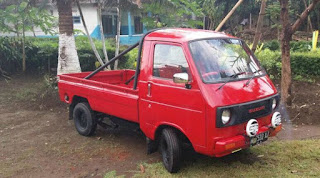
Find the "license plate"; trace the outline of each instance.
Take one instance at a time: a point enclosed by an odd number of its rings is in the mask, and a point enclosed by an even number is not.
[[[269,136],[269,131],[265,132],[259,134],[254,137],[250,138],[250,145],[253,146],[257,144],[259,144],[267,140]]]

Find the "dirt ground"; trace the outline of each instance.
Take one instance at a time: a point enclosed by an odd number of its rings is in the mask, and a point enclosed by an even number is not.
[[[107,172],[115,170],[120,175],[132,176],[136,173],[141,171],[140,164],[147,163],[159,162],[160,158],[159,154],[146,155],[145,140],[144,136],[140,133],[124,128],[106,130],[99,127],[95,136],[91,137],[84,137],[79,135],[76,131],[72,120],[68,120],[67,106],[59,101],[57,95],[52,95],[45,93],[37,93],[42,86],[42,78],[27,76],[18,76],[8,83],[0,79],[0,177],[103,177]],[[320,138],[319,104],[320,98],[320,86],[319,82],[313,83],[295,82],[294,85],[296,93],[293,107],[288,109],[292,118],[285,121],[283,130],[275,139],[297,139]]]

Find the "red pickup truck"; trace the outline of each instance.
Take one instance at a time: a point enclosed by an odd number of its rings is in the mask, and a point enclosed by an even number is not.
[[[217,32],[194,29],[157,29],[149,32],[143,36],[141,40],[93,72],[86,72],[60,75],[58,84],[60,99],[70,105],[70,118],[74,120],[76,129],[81,135],[88,136],[94,134],[98,123],[103,123],[103,118],[110,118],[114,123],[126,121],[137,124],[146,137],[148,153],[152,153],[159,148],[165,168],[170,172],[177,172],[180,166],[182,149],[182,145],[189,143],[196,152],[210,156],[221,157],[260,143],[277,134],[281,129],[281,116],[277,109],[279,102],[279,94],[257,59],[245,43],[241,39]],[[139,47],[136,70],[101,71],[107,66],[137,46]]]

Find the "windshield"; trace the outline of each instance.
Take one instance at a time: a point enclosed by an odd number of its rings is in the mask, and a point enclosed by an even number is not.
[[[190,49],[195,63],[202,78],[205,83],[214,83],[237,80],[245,79],[264,74],[265,72],[262,68],[259,63],[252,54],[250,50],[244,42],[240,40],[236,39],[207,39],[205,40],[194,41],[190,43]]]

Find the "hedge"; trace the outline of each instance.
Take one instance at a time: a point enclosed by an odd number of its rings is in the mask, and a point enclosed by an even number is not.
[[[320,76],[320,50],[315,50],[317,51],[301,52],[292,52],[290,58],[291,56],[291,63],[292,73],[295,75],[308,76]],[[272,51],[269,49],[265,49],[255,54],[261,63],[262,66],[266,69],[268,74],[272,76],[271,77],[275,78],[279,78],[281,74],[281,52],[279,51]]]
[[[291,66],[294,74],[299,75],[305,76],[307,75],[320,76],[320,50],[316,50],[318,51],[307,52],[309,53],[297,52],[292,54],[291,57]]]
[[[312,42],[310,41],[291,41],[290,43],[291,51],[294,52],[309,52],[311,50],[312,46]],[[271,49],[269,50],[275,51],[280,50],[280,42],[277,40],[270,40],[272,41],[263,42],[263,49]],[[320,42],[318,42],[318,47],[320,44]]]
[[[26,45],[26,58],[27,72],[31,72],[42,73],[47,72],[50,63],[50,68],[57,68],[58,52],[58,38],[41,38],[27,37],[25,47]],[[13,73],[21,71],[22,55],[22,49],[21,38],[9,37],[0,37],[0,66],[9,73]],[[97,61],[89,43],[87,37],[81,36],[77,36],[76,39],[76,45],[80,63],[82,71],[91,71],[95,69],[95,62]],[[123,57],[122,57],[119,63],[119,67],[122,68],[127,67],[131,68],[134,66],[132,64],[136,57],[135,57],[130,53],[136,53],[133,51]],[[109,58],[110,59],[114,57],[115,51],[115,47],[111,44],[115,44],[114,40],[111,39],[106,41],[106,46]],[[102,43],[97,40],[93,40],[101,57],[103,58]],[[120,51],[125,49],[126,47],[122,45]],[[130,63],[126,64],[128,60]]]
[[[48,63],[50,60],[50,68],[57,68],[58,50],[58,38],[40,38],[28,37],[26,41],[27,71],[32,72],[43,73],[48,71]],[[320,50],[310,52],[307,46],[312,44],[309,42],[292,42],[291,47],[297,51],[291,52],[291,61],[292,71],[294,75],[309,76],[320,76]],[[2,37],[0,40],[0,67],[10,73],[12,73],[21,71],[21,39],[12,37]],[[264,43],[264,49],[256,53],[257,58],[261,61],[262,66],[266,69],[269,75],[274,78],[279,78],[281,73],[281,54],[279,50],[279,44],[276,40]],[[96,59],[87,38],[83,36],[78,36],[76,39],[76,44],[82,71],[93,71],[96,67],[95,65]],[[133,68],[137,54],[137,48],[123,57],[119,64],[119,68]],[[110,59],[114,57],[115,49],[114,45],[116,41],[108,39],[106,42],[107,51]],[[103,56],[102,47],[102,42],[95,40],[94,42],[101,56]],[[124,50],[126,47],[122,45],[121,50]]]

